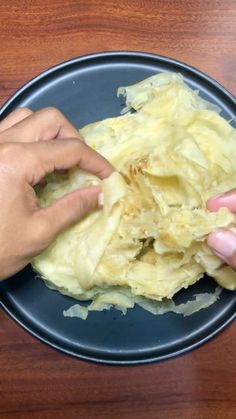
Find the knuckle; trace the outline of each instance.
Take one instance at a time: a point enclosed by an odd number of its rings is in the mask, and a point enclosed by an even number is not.
[[[12,178],[14,178],[14,180],[19,180],[19,179],[22,175],[22,168],[24,165],[22,150],[20,144],[14,143],[8,143],[8,142],[0,145],[0,160],[1,172],[1,176],[7,176],[8,181]]]
[[[53,107],[48,107],[43,110],[43,111],[47,117],[48,118],[53,121],[57,120],[56,121],[62,117],[62,113],[57,108]]]
[[[88,211],[89,205],[89,203],[87,199],[85,198],[87,197],[83,197],[83,199],[81,198],[78,203],[77,210],[77,215],[78,219],[82,218]]]
[[[25,143],[8,142],[0,144],[0,160],[2,164],[9,165],[15,169],[22,168],[25,170],[28,168],[34,168],[35,172],[39,165],[36,153],[34,153],[30,146]]]
[[[84,194],[81,197],[80,201],[79,199],[79,214],[80,218],[88,214],[96,208],[97,208],[97,206],[98,198],[94,196],[88,196]]]

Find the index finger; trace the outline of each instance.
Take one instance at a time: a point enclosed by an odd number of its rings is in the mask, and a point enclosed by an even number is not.
[[[57,138],[77,138],[82,139],[78,131],[63,114],[57,109],[52,107],[50,108],[45,108],[38,111],[32,113],[22,120],[17,121],[14,125],[5,130],[1,135],[2,141],[7,142],[31,142],[51,140]]]
[[[26,160],[22,166],[28,179],[29,183],[34,184],[38,183],[45,175],[56,170],[62,170],[71,168],[77,165],[83,170],[91,173],[97,176],[101,179],[108,177],[115,170],[106,159],[91,148],[82,141],[77,139],[72,138],[70,139],[60,139],[57,141],[50,140],[46,142],[29,143],[24,145],[24,148],[22,158],[27,154]],[[25,155],[24,150],[29,151]]]

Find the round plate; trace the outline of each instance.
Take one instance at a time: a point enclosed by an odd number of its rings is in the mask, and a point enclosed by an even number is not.
[[[160,360],[178,355],[196,347],[215,335],[235,318],[236,296],[233,292],[223,291],[219,299],[213,306],[187,317],[172,313],[161,316],[155,316],[137,307],[124,316],[115,310],[100,312],[91,312],[86,321],[75,318],[64,318],[62,312],[73,304],[75,300],[48,289],[41,280],[37,279],[29,266],[14,277],[0,284],[1,304],[10,315],[27,330],[46,343],[66,353],[89,360],[117,364],[133,364]],[[111,52],[84,56],[61,64],[48,70],[31,81],[17,92],[2,108],[0,112],[1,119],[17,107],[27,106],[34,111],[46,106],[56,106],[78,127],[108,117],[119,115],[123,104],[117,97],[117,88],[137,82],[158,72],[167,71],[181,72],[186,82],[192,87],[200,91],[201,96],[220,106],[223,116],[229,120],[235,117],[235,98],[216,82],[199,71],[184,64],[168,58],[145,53],[129,52]],[[214,280],[204,278],[192,287],[177,294],[176,301],[180,302],[189,298],[196,293],[209,291],[215,288]]]

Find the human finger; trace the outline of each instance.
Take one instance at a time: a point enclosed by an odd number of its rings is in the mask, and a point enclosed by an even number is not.
[[[236,189],[233,189],[223,194],[219,195],[218,195],[207,200],[207,208],[211,211],[216,211],[220,208],[222,207],[226,207],[232,212],[236,212]]]
[[[57,108],[45,108],[35,112],[30,115],[26,118],[16,124],[12,127],[4,131],[3,136],[4,141],[12,142],[17,141],[28,142],[33,142],[40,141],[49,140],[57,138],[75,138],[82,139],[80,136],[78,131]]]
[[[100,206],[99,194],[101,193],[101,186],[93,186],[90,187],[79,189],[70,193],[59,199],[53,203],[49,206],[38,211],[38,214],[37,214],[39,222],[46,226],[46,231],[42,233],[45,234],[51,241],[61,232],[68,227],[80,220],[93,211],[99,208]]]
[[[17,108],[12,112],[5,118],[0,122],[0,133],[1,133],[6,130],[7,130],[16,124],[17,124],[32,114],[32,112],[30,109],[26,108]]]
[[[39,142],[26,144],[21,148],[17,145],[18,148],[17,157],[19,161],[19,153],[21,154],[20,165],[21,169],[27,178],[28,183],[32,185],[36,184],[46,175],[56,170],[64,170],[75,166],[79,166],[83,170],[93,174],[102,179],[108,177],[114,170],[110,163],[103,157],[83,142],[77,139],[72,138],[64,140]],[[16,152],[13,145],[13,153],[15,156]]]
[[[236,228],[232,228],[227,230],[220,229],[215,232],[211,233],[208,237],[207,242],[210,248],[217,256],[234,269],[236,269]]]

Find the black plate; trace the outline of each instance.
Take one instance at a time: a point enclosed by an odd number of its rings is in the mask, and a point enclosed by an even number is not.
[[[87,321],[63,318],[62,311],[70,307],[76,301],[48,289],[41,280],[37,279],[29,266],[14,277],[0,284],[1,304],[10,315],[28,331],[46,343],[69,354],[93,361],[117,364],[133,364],[160,360],[178,355],[196,347],[215,335],[235,318],[236,296],[233,292],[223,291],[219,301],[207,309],[186,318],[176,314],[168,314],[156,317],[140,308],[132,309],[126,317],[114,310],[90,313]],[[122,105],[121,101],[116,98],[116,91],[119,86],[128,85],[161,71],[180,71],[190,86],[200,91],[202,96],[221,107],[223,116],[230,119],[235,117],[235,98],[216,82],[199,71],[184,64],[168,58],[144,53],[132,52],[110,52],[81,57],[61,64],[41,74],[18,91],[2,108],[0,112],[1,119],[18,106],[27,106],[34,110],[47,106],[57,106],[77,127],[107,117],[119,115]],[[180,292],[176,299],[179,302],[188,298],[198,292],[212,291],[216,287],[212,280],[205,278],[187,290]]]

